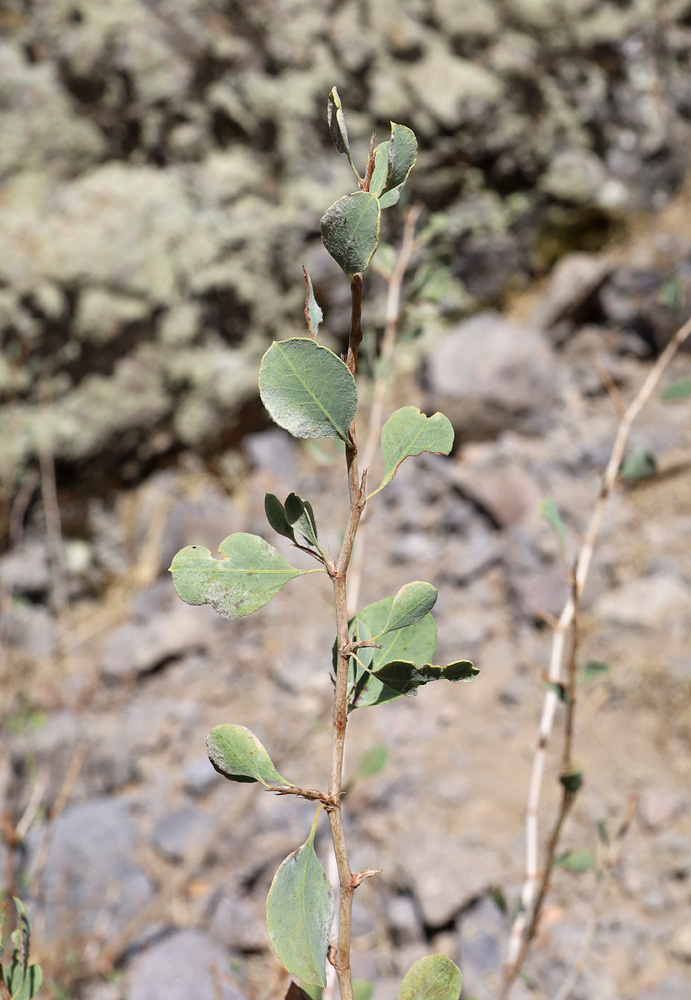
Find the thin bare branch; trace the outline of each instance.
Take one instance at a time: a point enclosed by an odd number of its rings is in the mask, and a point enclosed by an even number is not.
[[[529,785],[526,819],[526,873],[521,896],[521,907],[512,927],[505,977],[514,981],[526,956],[522,953],[526,932],[538,904],[539,878],[538,856],[539,846],[538,815],[548,742],[551,735],[558,698],[553,689],[548,689],[545,695],[539,726]],[[623,458],[631,426],[654,391],[667,368],[681,346],[691,333],[691,318],[674,335],[651,369],[636,395],[621,418],[601,485],[576,562],[574,578],[574,593],[580,598],[584,589],[607,502],[613,490]],[[553,684],[560,683],[567,637],[574,619],[575,606],[573,594],[568,598],[554,629],[548,676]],[[509,996],[510,982],[500,993],[503,1000]]]

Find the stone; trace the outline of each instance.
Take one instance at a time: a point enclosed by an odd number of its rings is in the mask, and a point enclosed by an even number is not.
[[[211,764],[207,756],[203,755],[186,763],[183,768],[183,775],[184,789],[193,796],[202,796],[209,792],[217,783],[217,773]]]
[[[123,681],[141,676],[156,670],[170,660],[179,659],[187,653],[207,649],[209,629],[216,624],[215,618],[207,613],[211,608],[193,608],[178,601],[169,612],[154,615],[150,620],[141,622],[129,622],[113,630],[105,639],[102,646],[100,666],[102,676],[109,681]]]
[[[657,830],[670,824],[684,809],[688,804],[687,800],[674,789],[661,787],[646,787],[639,797],[638,808],[642,823],[650,830]]]
[[[145,300],[131,296],[120,295],[98,288],[88,289],[80,296],[74,320],[74,329],[77,336],[83,340],[102,345],[114,339],[127,327],[143,320],[149,315],[150,307]]]
[[[206,998],[214,997],[218,1000],[245,1000],[244,996],[234,984],[228,972],[228,955],[202,932],[192,929],[176,931],[140,953],[133,960],[127,971],[129,986],[127,993],[128,1000],[189,1000],[193,997]]]
[[[199,843],[209,837],[214,825],[213,819],[196,806],[184,805],[166,814],[157,822],[151,838],[154,846],[174,861],[184,861]]]
[[[671,948],[672,954],[686,962],[691,964],[691,922],[687,922],[676,930],[671,943]]]
[[[506,926],[495,902],[488,896],[484,896],[461,915],[459,932],[460,944],[460,964],[464,977],[464,988],[472,993],[483,995],[496,992],[505,955],[506,943]]]
[[[267,932],[263,908],[253,897],[239,897],[234,894],[224,894],[216,906],[209,927],[209,933],[213,940],[223,947],[242,952],[261,952],[267,947]]]
[[[544,334],[530,327],[520,327],[506,320],[499,313],[485,311],[459,324],[440,340],[427,358],[424,374],[430,410],[439,409],[448,416],[454,426],[459,443],[497,437],[504,429],[533,434],[544,431],[553,417],[547,413],[558,396],[561,379],[561,372],[551,347]]]
[[[532,325],[541,330],[548,330],[567,319],[574,323],[580,323],[586,318],[598,291],[613,270],[613,263],[605,256],[596,254],[574,253],[565,256],[556,265],[551,275],[547,289],[531,319]]]
[[[454,485],[464,498],[469,500],[500,529],[520,524],[534,522],[543,494],[538,484],[522,465],[503,456],[473,456],[472,451],[462,452],[452,468],[451,478]]]
[[[103,927],[110,936],[133,918],[154,897],[151,884],[135,861],[137,833],[126,805],[112,798],[99,797],[78,805],[69,806],[55,823],[46,861],[43,879],[45,898],[45,934],[47,940],[54,941],[80,934],[91,934],[99,927]],[[39,847],[40,837],[30,838],[31,853],[34,857]]]
[[[688,587],[672,574],[661,571],[631,581],[616,588],[603,596],[596,606],[596,614],[614,624],[637,629],[654,629],[666,625],[678,624],[679,628],[688,629],[691,618],[691,594]]]
[[[601,190],[605,189],[608,178],[606,166],[597,155],[586,149],[573,149],[556,154],[540,180],[539,186],[542,191],[561,201],[577,204],[597,204]]]
[[[25,540],[0,561],[0,574],[4,587],[11,592],[35,597],[44,595],[50,591],[52,586],[52,576],[48,553],[47,542],[43,539],[35,538]]]
[[[413,900],[409,895],[398,894],[394,896],[388,901],[386,911],[387,922],[393,937],[398,945],[403,945],[418,941],[423,937],[423,931],[417,909]]]

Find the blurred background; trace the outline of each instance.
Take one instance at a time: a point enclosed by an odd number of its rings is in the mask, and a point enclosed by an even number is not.
[[[295,491],[313,501],[322,534],[336,552],[346,507],[338,449],[295,442],[270,425],[257,396],[257,367],[270,340],[305,335],[303,263],[326,316],[321,341],[341,351],[349,330],[349,284],[321,246],[318,221],[329,204],[354,188],[348,161],[334,151],[326,124],[326,98],[336,84],[345,108],[353,153],[363,170],[371,132],[385,140],[391,118],[416,130],[421,152],[399,207],[384,214],[381,249],[366,277],[361,399],[367,416],[390,275],[409,206],[421,205],[384,415],[405,402],[448,413],[458,436],[454,456],[403,469],[370,514],[361,601],[375,601],[416,577],[438,585],[439,657],[473,656],[484,671],[473,687],[422,691],[418,699],[353,714],[352,771],[368,750],[384,747],[389,763],[352,790],[349,823],[357,867],[386,869],[356,900],[356,975],[388,1000],[411,961],[430,950],[444,950],[465,969],[468,997],[494,997],[522,874],[522,816],[552,634],[546,622],[567,595],[566,570],[538,503],[554,494],[568,528],[570,556],[579,546],[618,422],[615,394],[630,400],[687,312],[691,285],[691,199],[686,182],[691,116],[691,3],[686,0],[247,0],[0,0],[0,459],[1,881],[31,905],[48,997],[92,1000],[277,997],[287,988],[266,941],[261,908],[273,870],[310,830],[310,808],[223,783],[203,755],[208,727],[224,721],[246,724],[266,742],[278,769],[305,785],[321,786],[327,769],[332,629],[328,595],[314,578],[296,582],[255,618],[229,624],[177,601],[166,570],[175,551],[193,541],[213,549],[232,531],[249,529],[276,542],[263,519],[263,493]],[[521,996],[556,997],[597,914],[597,931],[573,998],[679,1000],[691,994],[689,749],[691,676],[691,423],[688,400],[666,401],[657,392],[632,435],[633,473],[613,500],[582,611],[583,657],[609,666],[584,693],[580,733],[587,785],[568,830],[569,847],[592,852],[587,872],[560,876]],[[616,865],[598,841],[598,823],[615,828],[637,795],[636,819]],[[681,352],[668,379],[689,377],[689,354]],[[558,798],[556,749],[547,807]],[[606,871],[610,894],[592,902]]]

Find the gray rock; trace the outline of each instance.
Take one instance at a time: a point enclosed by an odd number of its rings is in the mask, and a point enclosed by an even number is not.
[[[45,897],[45,933],[48,940],[64,939],[77,934],[102,934],[106,939],[133,918],[153,897],[153,890],[148,880],[135,861],[137,833],[127,808],[123,803],[111,799],[97,798],[82,804],[69,807],[56,821],[47,857],[43,878]],[[33,843],[33,855],[38,847],[38,836]]]
[[[267,942],[267,933],[265,921],[264,908],[255,898],[224,894],[219,901],[214,911],[209,928],[210,935],[216,942],[225,948],[243,952],[257,952],[265,949]]]
[[[52,586],[52,577],[46,540],[36,538],[25,540],[0,561],[0,573],[4,587],[19,594],[38,596],[48,593]]]
[[[611,622],[622,626],[649,629],[658,628],[664,624],[668,626],[678,623],[681,628],[688,628],[688,624],[691,619],[691,594],[688,586],[675,576],[664,572],[659,572],[633,580],[605,594],[596,606],[596,613]]]
[[[268,473],[282,484],[290,484],[295,472],[295,468],[298,458],[298,449],[293,438],[285,431],[278,429],[274,429],[260,433],[247,435],[243,441],[243,449],[256,469]]]
[[[439,409],[449,417],[461,442],[495,437],[507,429],[532,433],[544,431],[552,418],[552,407],[559,393],[560,370],[548,341],[539,331],[514,325],[498,314],[486,311],[459,324],[435,346],[427,360],[425,373],[430,408]]]
[[[214,820],[196,806],[184,805],[161,817],[155,827],[152,836],[152,843],[172,860],[182,862],[196,846],[210,835],[214,825]]]
[[[612,272],[613,264],[607,257],[594,254],[574,253],[563,257],[554,268],[546,292],[532,316],[531,322],[537,329],[548,330],[566,319],[576,323],[586,317],[588,309],[598,290]]]
[[[218,776],[206,755],[184,764],[183,773],[184,788],[190,794],[196,796],[203,796],[217,784]]]
[[[200,931],[188,929],[177,931],[139,954],[129,967],[127,977],[129,981],[128,1000],[189,1000],[193,997],[199,1000],[244,1000],[243,994],[236,988],[228,971],[228,956],[223,950],[213,943]]]
[[[395,895],[388,901],[386,910],[387,922],[396,943],[405,945],[420,940],[423,936],[423,931],[417,909],[411,897],[407,895]]]
[[[684,809],[688,805],[688,801],[674,789],[661,787],[649,787],[644,789],[639,798],[638,808],[643,824],[650,830],[657,830],[670,824]]]
[[[194,650],[205,650],[208,644],[209,628],[216,624],[215,619],[206,613],[210,608],[193,608],[178,601],[169,612],[157,614],[147,621],[126,623],[111,632],[103,642],[100,667],[103,678],[112,681],[124,681],[154,671],[170,660],[177,659]]]
[[[482,995],[496,992],[505,954],[507,933],[505,923],[494,901],[485,895],[480,901],[462,914],[460,921],[460,959],[459,964],[463,972],[465,990]]]

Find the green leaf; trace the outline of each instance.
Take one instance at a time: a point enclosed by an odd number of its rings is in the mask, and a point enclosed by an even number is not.
[[[303,272],[307,286],[306,297],[304,312],[309,332],[312,338],[316,340],[318,335],[318,328],[323,319],[323,312],[315,298],[311,279],[309,274],[303,264]]]
[[[358,662],[351,657],[349,671],[350,689],[349,708],[380,704],[402,697],[401,693],[389,687],[373,676],[371,672],[378,669],[388,662],[402,659],[421,665],[431,660],[436,649],[437,639],[436,627],[432,615],[428,614],[414,624],[384,635],[383,631],[390,614],[394,598],[388,597],[361,610],[349,623],[349,636],[352,641],[375,640],[382,648],[364,647],[357,651]],[[334,667],[337,667],[337,648],[334,644]]]
[[[295,537],[293,529],[287,519],[284,506],[275,495],[268,493],[265,496],[265,512],[270,526],[278,533],[286,537],[295,543]]]
[[[589,661],[584,665],[582,675],[582,680],[587,681],[601,677],[609,673],[610,669],[609,665],[598,661]]]
[[[345,273],[351,277],[356,273],[364,271],[368,266],[377,248],[379,239],[380,219],[380,204],[376,195],[362,190],[342,197],[330,207],[321,219],[321,235],[324,246]]]
[[[206,744],[207,754],[212,765],[222,775],[232,781],[245,782],[261,782],[264,786],[274,785],[291,786],[292,783],[281,777],[276,770],[265,748],[254,734],[244,726],[228,724],[221,724],[212,729],[207,738]]]
[[[540,515],[546,519],[551,525],[555,531],[560,541],[562,548],[564,547],[566,538],[565,527],[556,503],[552,497],[548,496],[541,501],[539,508]]]
[[[623,479],[632,480],[644,480],[655,476],[657,469],[657,462],[654,454],[647,448],[639,448],[632,452],[623,463],[618,475]]]
[[[376,743],[361,757],[355,776],[356,780],[361,780],[375,775],[381,772],[384,768],[388,760],[388,751],[386,747],[383,743]]]
[[[568,849],[561,853],[554,861],[554,866],[558,867],[576,874],[583,873],[593,868],[595,864],[595,860],[591,852],[587,849],[578,849],[574,850]]]
[[[553,692],[562,703],[567,704],[569,703],[569,693],[568,689],[564,683],[551,681],[547,678],[544,678],[544,682],[547,688]]]
[[[691,378],[681,378],[670,383],[665,389],[662,394],[662,399],[668,401],[673,401],[691,398]]]
[[[390,613],[384,629],[384,634],[414,624],[430,612],[437,600],[438,592],[431,584],[421,581],[416,581],[405,585],[401,588],[394,598]]]
[[[354,379],[346,364],[331,351],[308,338],[294,338],[284,341],[274,342],[262,359],[259,376],[259,389],[262,402],[274,421],[297,438],[319,438],[340,437],[344,442],[349,442],[349,429],[357,408],[357,392]]]
[[[664,284],[660,289],[658,300],[661,304],[666,306],[676,314],[680,313],[684,305],[684,290],[682,282],[677,275]]]
[[[565,791],[572,794],[576,794],[581,789],[583,782],[583,775],[581,769],[574,769],[574,770],[560,774],[559,779],[560,782]]]
[[[417,158],[417,142],[414,132],[407,127],[391,122],[391,139],[378,145],[375,151],[375,165],[368,189],[379,197],[381,209],[390,207],[398,202],[401,190]]]
[[[290,580],[316,570],[299,570],[289,564],[274,547],[258,536],[245,533],[236,533],[225,538],[218,549],[224,559],[215,559],[208,548],[194,545],[185,547],[176,554],[170,568],[177,593],[184,602],[193,605],[210,604],[222,617],[233,618],[247,615],[261,608]]]
[[[462,975],[455,963],[441,953],[418,960],[405,975],[400,988],[398,1000],[458,1000],[461,992],[462,982]]]
[[[329,95],[327,107],[327,121],[331,137],[337,151],[346,155],[358,181],[361,180],[352,158],[345,118],[340,99],[336,87],[333,87]]]
[[[470,661],[456,661],[443,667],[429,663],[419,666],[409,661],[396,660],[385,664],[375,672],[375,677],[387,686],[402,695],[413,695],[417,694],[417,688],[435,680],[444,679],[454,682],[463,681],[472,681],[479,673],[479,668],[475,667]]]
[[[385,471],[385,475],[377,489],[368,495],[368,499],[377,493],[392,480],[401,463],[409,456],[416,456],[424,452],[448,455],[453,445],[454,433],[452,426],[447,417],[438,412],[430,417],[425,416],[417,407],[410,405],[396,410],[388,419],[383,427],[381,440]]]
[[[267,923],[270,941],[278,957],[288,972],[297,976],[308,985],[326,986],[325,970],[330,931],[334,913],[334,894],[330,883],[314,851],[314,840],[320,807],[317,811],[310,835],[305,843],[282,862],[273,879],[267,899]]]
[[[29,965],[31,926],[26,907],[20,899],[13,897],[19,921],[19,926],[11,935],[13,950],[10,966],[0,977],[0,981],[4,980],[12,1000],[30,1000],[39,990],[43,981],[43,975],[41,967],[37,965]]]
[[[285,507],[285,515],[288,522],[294,528],[314,547],[319,548],[316,523],[312,507],[309,501],[303,500],[293,492],[286,498]]]

